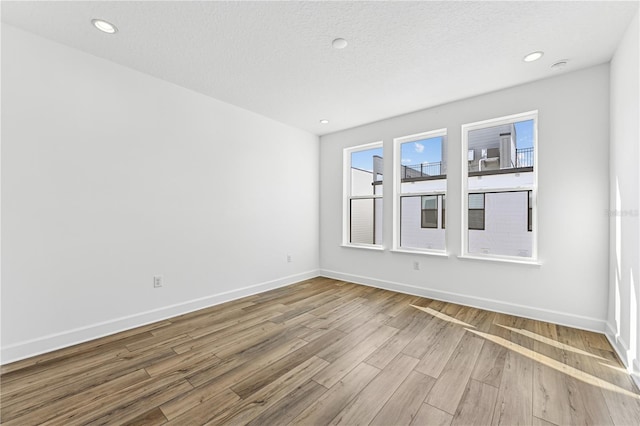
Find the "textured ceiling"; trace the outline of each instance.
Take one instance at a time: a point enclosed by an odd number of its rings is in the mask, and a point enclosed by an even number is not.
[[[620,2],[322,2],[217,2],[159,1],[21,2],[1,1],[2,21],[70,46],[316,134],[324,134],[475,95],[555,75],[549,66],[560,59],[570,59],[563,73],[609,61],[626,27],[638,9],[638,1]],[[99,33],[90,24],[91,18],[101,18],[114,23],[120,30],[115,36]],[[534,50],[544,50],[545,56],[537,62],[525,63],[521,57]],[[331,42],[338,37],[346,38],[350,44],[343,50],[332,49]],[[331,120],[327,126],[318,122],[323,118]]]

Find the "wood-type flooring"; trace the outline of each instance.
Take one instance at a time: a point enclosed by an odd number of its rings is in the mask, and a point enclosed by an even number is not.
[[[3,366],[0,387],[0,420],[3,425],[245,425],[636,425],[640,424],[640,395],[603,335],[547,323],[319,277]]]

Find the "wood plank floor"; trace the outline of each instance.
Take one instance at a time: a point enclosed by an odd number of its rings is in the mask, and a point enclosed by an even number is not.
[[[227,424],[282,425],[368,424],[375,425],[640,425],[640,395],[603,335],[550,324],[323,278],[317,278],[1,367],[0,421],[4,425],[124,425],[208,425]]]

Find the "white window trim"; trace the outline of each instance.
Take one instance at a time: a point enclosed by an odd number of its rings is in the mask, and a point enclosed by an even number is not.
[[[543,264],[538,260],[529,260],[529,258],[516,257],[510,256],[488,255],[484,255],[482,254],[478,255],[472,254],[464,255],[456,256],[460,259],[467,260],[474,260],[495,262],[508,263],[528,265],[536,266],[540,266]]]
[[[533,199],[532,214],[532,256],[527,258],[492,254],[469,253],[468,248],[468,161],[467,156],[461,156],[462,195],[461,246],[461,255],[457,258],[466,259],[497,261],[520,264],[540,265],[538,258],[538,222],[537,218],[538,160],[538,109],[522,113],[461,125],[462,153],[468,152],[468,133],[473,130],[529,120],[533,120],[534,138],[533,146],[534,150],[534,175],[532,187],[492,188],[474,188],[473,192],[503,192],[531,190]]]
[[[401,144],[442,136],[444,138],[442,143],[448,143],[447,138],[447,128],[442,128],[436,130],[425,132],[394,138],[393,143],[393,185],[392,196],[393,212],[392,216],[393,224],[392,251],[401,253],[422,254],[442,256],[448,256],[448,225],[445,229],[445,249],[441,250],[401,247],[400,242],[400,216],[401,196],[446,195],[447,191],[437,191],[401,194]]]
[[[432,256],[443,257],[449,257],[450,255],[448,252],[440,250],[424,249],[400,248],[402,249],[391,249],[390,252],[396,253],[400,253],[415,254]]]
[[[359,248],[365,249],[384,250],[384,237],[383,244],[374,244],[350,243],[350,200],[353,199],[363,198],[367,199],[372,198],[378,198],[383,199],[384,193],[384,189],[382,195],[360,196],[351,196],[351,154],[355,152],[378,148],[383,148],[383,141],[374,142],[351,147],[343,149],[343,214],[342,247]],[[383,226],[383,234],[384,232],[384,224]],[[383,182],[384,185],[384,177]]]
[[[381,251],[385,250],[385,247],[381,245],[364,244],[360,243],[349,243],[345,244],[341,244],[341,247],[352,248],[371,250],[377,251]]]

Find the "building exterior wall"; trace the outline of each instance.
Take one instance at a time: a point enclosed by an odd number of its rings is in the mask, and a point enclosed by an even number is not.
[[[422,219],[421,214],[422,209],[421,196],[406,196],[401,198],[401,217],[400,246],[407,248],[418,248],[444,250],[445,246],[445,231],[442,227],[442,207],[440,202],[438,203],[437,228],[422,228],[421,223]]]
[[[475,176],[470,176],[468,179],[468,188],[470,192],[486,190],[493,188],[517,188],[519,187],[528,188],[533,186],[534,174],[533,172],[524,172],[522,173],[511,173]]]
[[[437,179],[433,180],[429,180],[409,182],[401,182],[401,192],[404,194],[416,193],[433,192],[442,192],[446,191],[447,187],[447,179]]]
[[[382,244],[384,235],[383,232],[383,224],[384,220],[383,213],[383,199],[379,198],[374,200],[374,204],[375,208],[374,213],[374,244]]]
[[[383,219],[382,215],[383,209],[383,204],[382,199],[360,199],[358,200],[351,200],[350,240],[351,243],[371,244],[380,244],[383,238],[382,227]],[[373,173],[368,171],[355,168],[351,168],[351,187],[352,195],[372,195],[382,190],[382,185],[373,185]]]
[[[530,257],[532,249],[532,232],[528,232],[528,191],[521,192],[485,193],[485,230],[469,230],[469,253],[493,254],[500,255]]]

